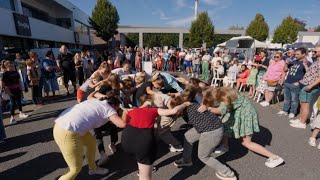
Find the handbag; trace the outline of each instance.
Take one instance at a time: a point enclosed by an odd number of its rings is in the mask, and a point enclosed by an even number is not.
[[[276,87],[278,83],[278,81],[274,80],[267,80],[267,85],[271,87]]]

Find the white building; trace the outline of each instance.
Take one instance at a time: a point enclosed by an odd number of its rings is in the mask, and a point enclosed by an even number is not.
[[[310,42],[315,45],[315,44],[320,43],[320,32],[299,32],[298,34],[298,38],[296,42]]]
[[[9,49],[14,47],[20,49],[26,49],[52,47],[58,47],[65,43],[70,48],[80,48],[93,45],[93,39],[90,33],[89,24],[88,22],[89,16],[87,15],[74,5],[67,0],[0,0],[0,15],[1,19],[0,32],[0,50]]]

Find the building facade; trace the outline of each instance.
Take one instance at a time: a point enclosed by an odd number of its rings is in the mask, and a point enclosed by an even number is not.
[[[58,47],[64,44],[71,48],[79,48],[88,47],[93,45],[93,40],[90,29],[90,26],[88,22],[89,16],[87,15],[74,5],[67,0],[0,0],[0,15],[1,19],[0,32],[0,51],[11,49],[13,48],[26,50],[36,48],[53,48]]]

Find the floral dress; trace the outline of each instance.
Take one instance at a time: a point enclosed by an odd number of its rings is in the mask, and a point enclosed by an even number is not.
[[[257,69],[251,69],[250,72],[250,74],[247,80],[247,84],[250,85],[254,86],[255,88],[256,84],[256,83],[258,71]]]
[[[248,98],[240,94],[238,94],[238,96],[236,100],[233,104],[232,109],[229,109],[227,113],[223,116],[222,120],[224,123],[224,131],[227,136],[236,138],[236,139],[247,136],[247,135],[251,135],[255,132],[259,132],[260,131],[257,111]]]

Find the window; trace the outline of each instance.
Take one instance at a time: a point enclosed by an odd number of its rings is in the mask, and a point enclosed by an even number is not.
[[[89,35],[89,27],[82,23],[78,21],[74,21],[75,31],[76,32],[84,34]]]
[[[35,18],[41,20],[48,22],[49,22],[50,17],[49,17],[48,13],[45,12],[35,8],[23,3],[20,4],[22,4],[23,14],[27,16]]]
[[[14,12],[15,9],[13,0],[0,0],[0,8],[5,8],[6,9],[13,10]]]
[[[29,17],[33,17],[33,18],[41,20],[46,22],[52,24],[65,28],[70,29],[71,27],[71,19],[69,18],[56,18],[49,16],[49,14],[48,13],[31,6],[27,4],[23,3],[20,4],[22,4],[23,14]]]

